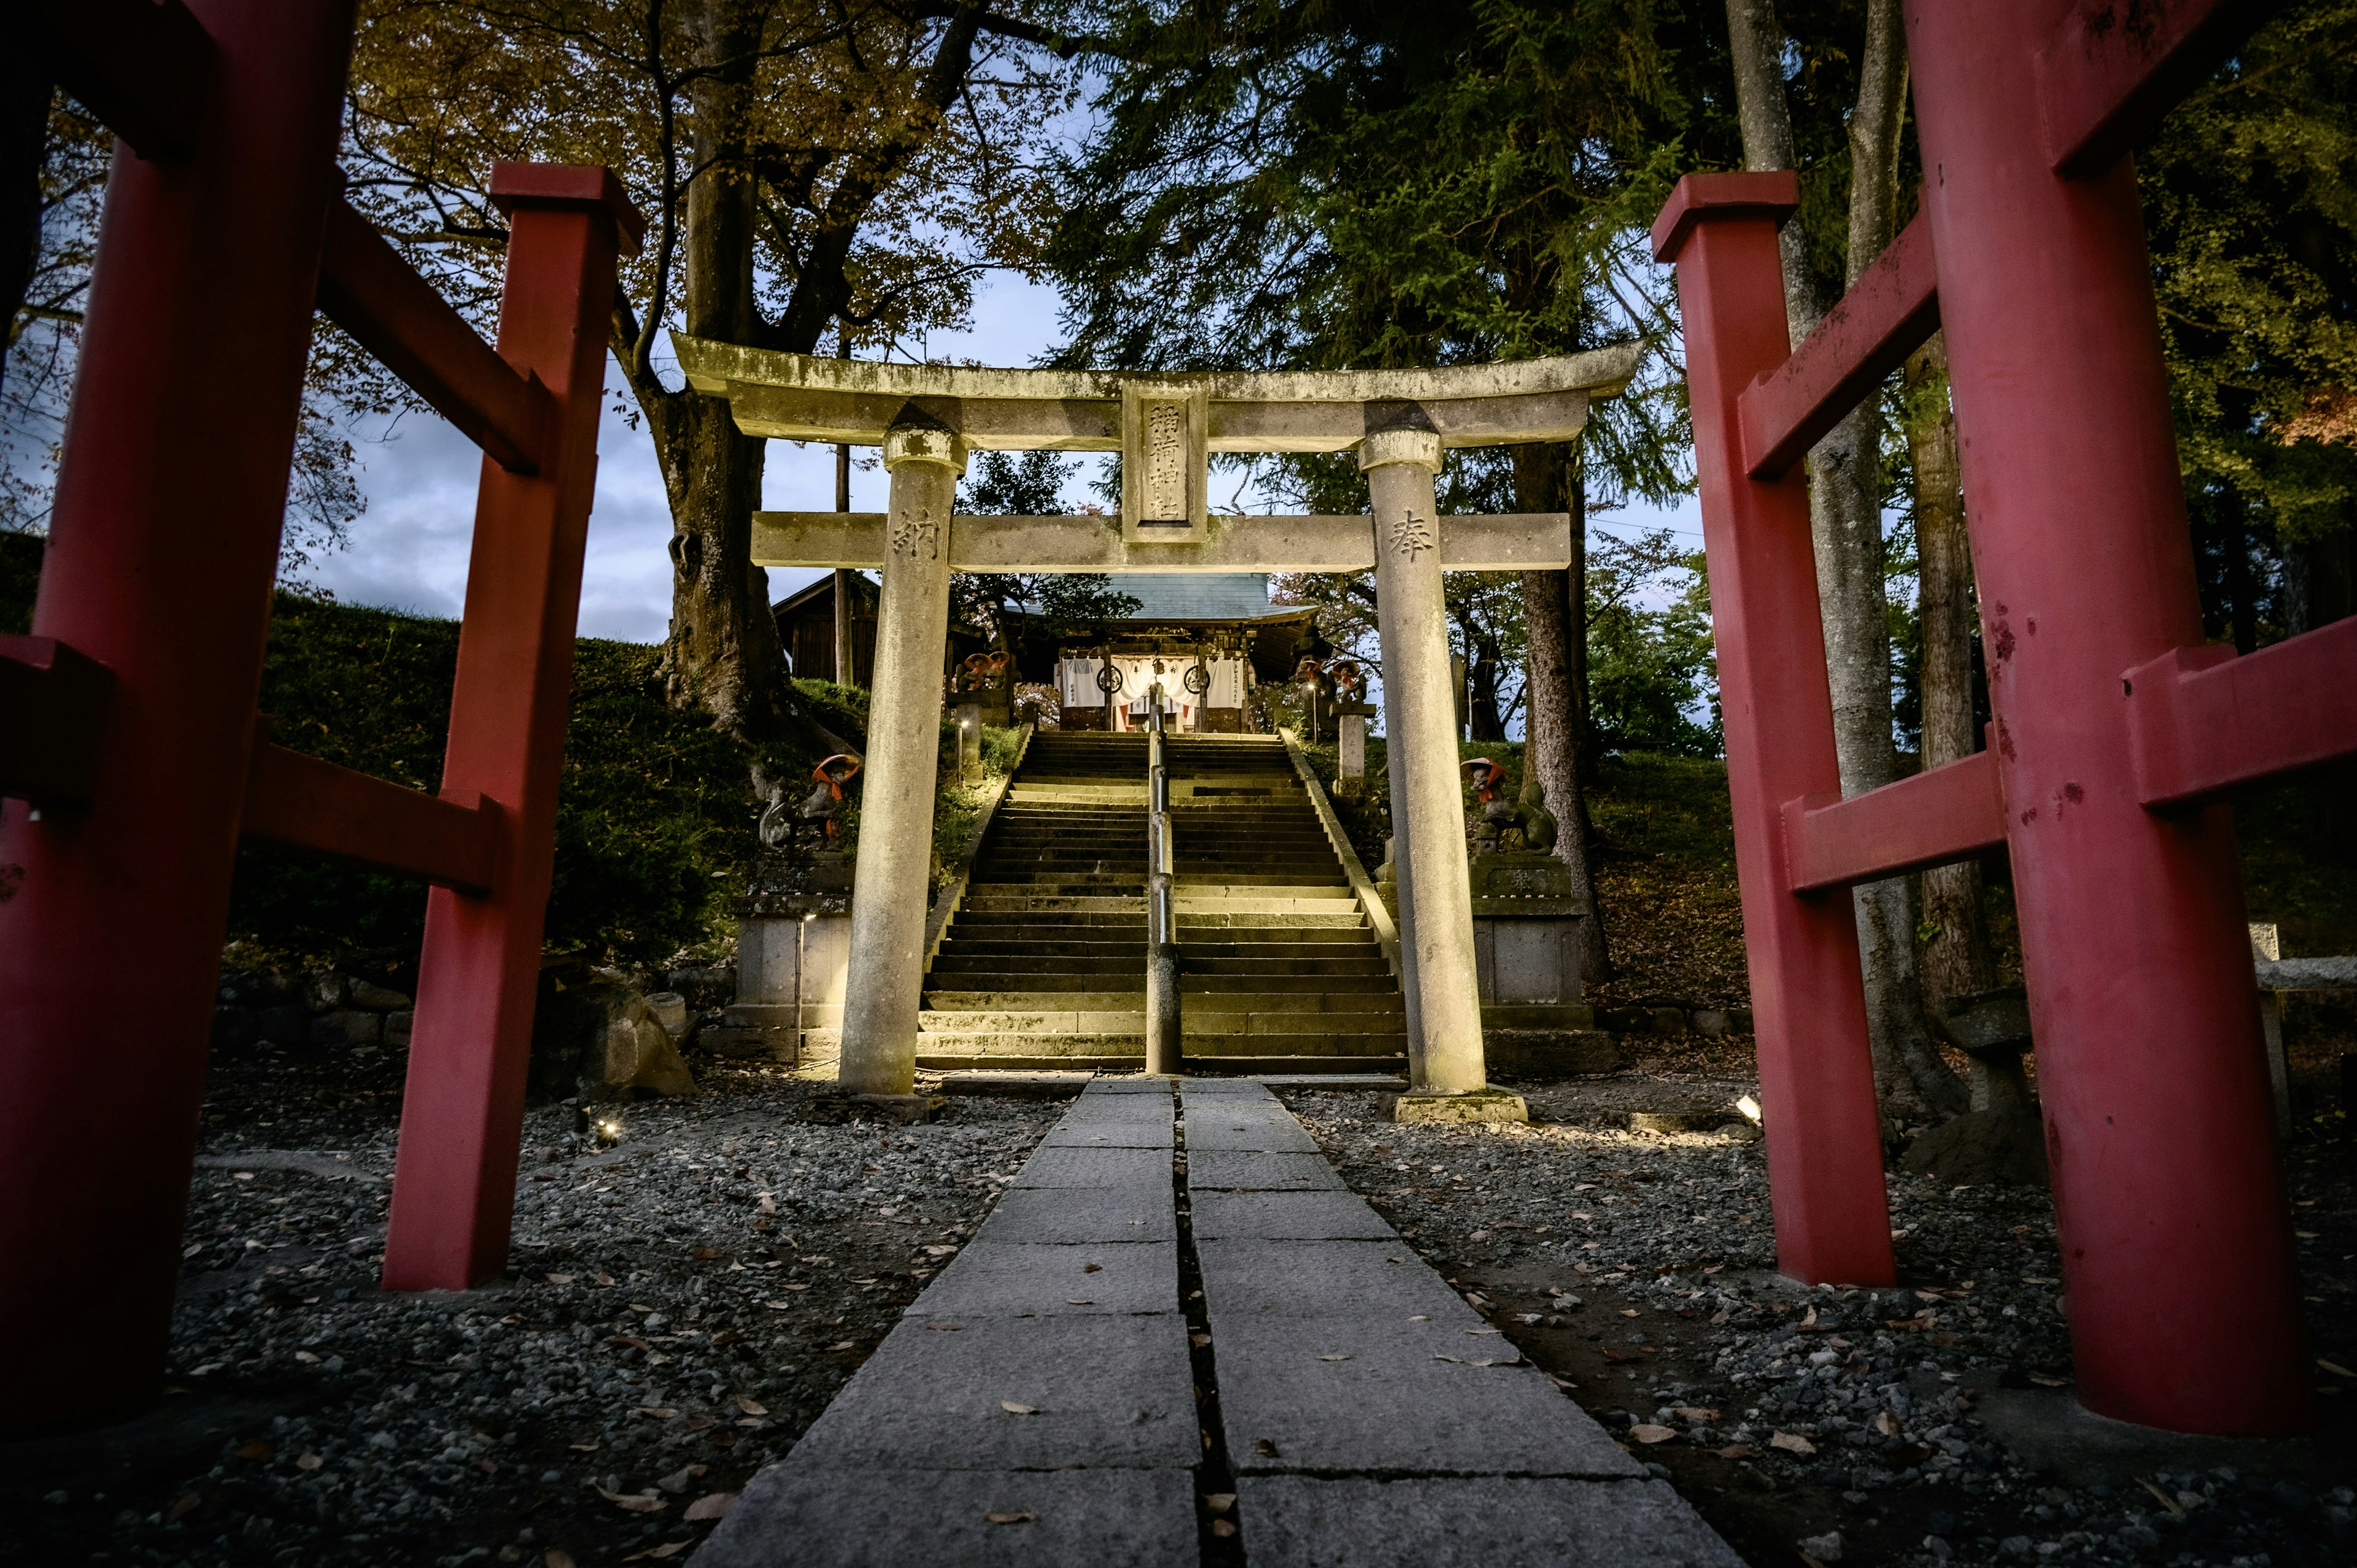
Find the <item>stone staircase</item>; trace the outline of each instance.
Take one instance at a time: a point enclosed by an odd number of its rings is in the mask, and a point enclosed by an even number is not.
[[[1186,736],[1167,742],[1176,859],[1183,1051],[1190,1071],[1259,1073],[1405,1071],[1405,1026],[1402,992],[1280,737]]]
[[[973,865],[964,896],[928,970],[917,1062],[928,1069],[1028,1067],[1135,1070],[1144,1058],[1146,786],[1146,746],[1144,736],[1044,731],[1034,735]]]
[[[1146,737],[1047,731],[1035,736],[978,852],[965,892],[928,972],[917,1061],[926,1069],[1137,1069],[1144,1063]],[[1173,737],[1167,743],[1177,867],[1184,1054],[1195,1072],[1404,1071],[1405,1020],[1398,985],[1279,738]]]

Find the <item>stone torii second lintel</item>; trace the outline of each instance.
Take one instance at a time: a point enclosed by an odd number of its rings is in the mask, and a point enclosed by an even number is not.
[[[1200,542],[1170,543],[1132,539],[1114,515],[952,516],[946,539],[951,571],[977,573],[1098,573],[1366,572],[1376,565],[1377,539],[1369,515],[1230,515],[1211,513]],[[888,553],[888,514],[879,512],[761,512],[752,514],[751,561],[763,567],[881,569]],[[1564,570],[1572,563],[1570,515],[1556,513],[1449,516],[1441,519],[1438,549],[1445,571]]]

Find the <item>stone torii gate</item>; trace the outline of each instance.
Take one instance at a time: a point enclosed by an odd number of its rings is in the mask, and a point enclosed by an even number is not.
[[[1592,398],[1618,393],[1633,375],[1641,344],[1508,364],[1392,371],[1149,374],[899,365],[813,358],[674,336],[682,370],[695,391],[729,399],[738,428],[756,436],[881,446],[890,480],[888,513],[757,513],[752,560],[766,566],[880,568],[882,585],[840,1071],[844,1087],[868,1095],[911,1093],[920,1006],[939,698],[952,572],[1376,572],[1394,825],[1402,875],[1401,948],[1413,1094],[1454,1099],[1457,1117],[1480,1116],[1486,1083],[1464,844],[1443,571],[1562,569],[1572,558],[1566,514],[1438,517],[1434,485],[1444,449],[1573,439],[1584,426]],[[1117,451],[1124,456],[1120,516],[953,517],[954,489],[971,449]],[[1224,516],[1208,510],[1209,453],[1332,452],[1353,450],[1372,489],[1372,516]],[[1497,1094],[1497,1114],[1516,1114],[1512,1097]]]

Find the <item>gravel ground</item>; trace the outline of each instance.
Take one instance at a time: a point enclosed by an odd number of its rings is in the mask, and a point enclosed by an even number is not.
[[[1062,1105],[963,1098],[935,1125],[842,1122],[842,1106],[781,1071],[702,1068],[704,1094],[620,1107],[621,1141],[608,1144],[567,1105],[541,1105],[527,1115],[511,1273],[476,1291],[392,1296],[376,1290],[394,1143],[399,1067],[260,1059],[216,1065],[188,1224],[165,1399],[150,1418],[78,1439],[0,1448],[0,1563],[188,1564],[533,1563],[546,1568],[675,1558],[693,1546],[755,1468],[781,1455],[975,1225]]]
[[[1527,1089],[1532,1126],[1391,1124],[1372,1093],[1283,1091],[1344,1176],[1540,1365],[1671,1479],[1753,1564],[2097,1563],[2287,1567],[2357,1561],[2355,1379],[2319,1372],[2326,1430],[2308,1444],[2236,1445],[2232,1455],[2039,1469],[1997,1415],[2067,1401],[2071,1367],[2049,1196],[2040,1189],[1947,1187],[1895,1174],[1889,1185],[1903,1287],[1886,1291],[1805,1289],[1776,1277],[1762,1146],[1752,1130],[1661,1135],[1627,1131],[1627,1111],[1727,1105],[1755,1086],[1734,1078],[1633,1073]],[[2346,1146],[2296,1146],[2290,1167],[2314,1346],[2335,1367],[2357,1366],[2357,1222]]]

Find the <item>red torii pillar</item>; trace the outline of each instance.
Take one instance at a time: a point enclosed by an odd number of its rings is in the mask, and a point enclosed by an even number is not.
[[[13,798],[0,806],[0,1335],[36,1350],[0,1389],[0,1431],[21,1432],[127,1413],[160,1386],[234,854],[248,810],[254,714],[300,392],[336,177],[332,166],[350,35],[350,6],[285,0],[191,0],[208,48],[206,90],[168,163],[117,151],[32,636],[2,649],[21,667],[75,671],[94,697],[63,726],[51,682],[45,746],[91,743],[86,789],[38,813]],[[503,1262],[554,810],[616,253],[641,224],[605,169],[500,165],[490,192],[513,217],[500,348],[511,369],[548,383],[546,426],[525,443],[530,476],[485,462],[444,797],[494,805],[500,832],[486,895],[434,894],[387,1269],[392,1284],[466,1285]],[[361,779],[362,788],[308,803],[348,845],[395,817],[417,825],[403,791]],[[427,321],[396,302],[397,318],[374,319],[399,355],[422,333],[428,378],[447,367],[453,318]]]
[[[212,85],[187,159],[154,163],[116,146],[33,626],[112,673],[88,803],[34,813],[19,800],[0,800],[0,1339],[25,1352],[0,1388],[0,1431],[130,1412],[154,1397],[160,1384],[287,483],[328,211],[350,36],[350,5],[190,0],[216,47]]]
[[[1777,233],[1798,201],[1796,177],[1787,172],[1687,176],[1652,229],[1656,258],[1676,264],[1710,589],[1779,1268],[1804,1282],[1886,1285],[1895,1275],[1856,920],[1847,888],[1792,896],[1780,813],[1784,801],[1840,791],[1805,478],[1754,480],[1740,463],[1737,398],[1760,375],[1782,363],[1790,352]]]
[[[547,455],[537,476],[518,476],[484,456],[441,794],[486,797],[500,809],[501,826],[491,893],[480,898],[436,886],[429,899],[382,1280],[388,1289],[467,1288],[506,1264],[545,908],[552,882],[557,800],[615,273],[618,239],[636,245],[641,220],[605,168],[500,164],[490,194],[512,220],[498,349],[508,363],[555,389]]]
[[[2125,155],[2083,178],[2057,175],[2040,103],[2045,46],[2072,11],[2068,0],[1910,1],[1906,17],[1932,238],[1972,540],[2080,1399],[2098,1413],[2184,1432],[2285,1434],[2312,1423],[2312,1382],[2279,1172],[2234,838],[2224,803],[2162,812],[2140,804],[2128,726],[2129,671],[2204,639],[2136,177]]]

